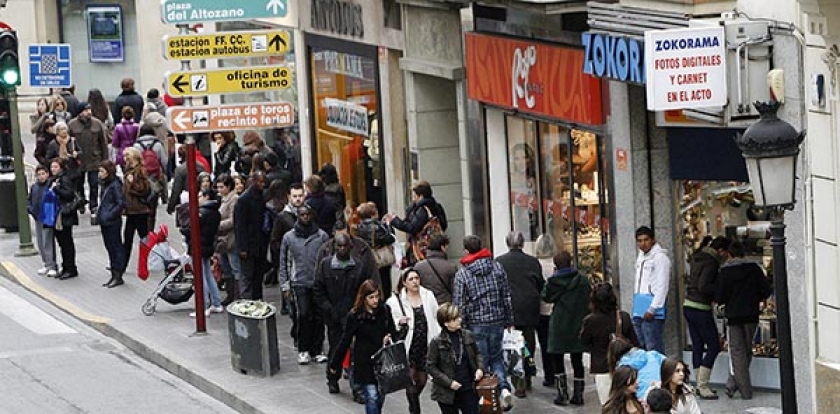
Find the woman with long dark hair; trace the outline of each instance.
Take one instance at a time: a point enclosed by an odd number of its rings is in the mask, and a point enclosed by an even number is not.
[[[344,332],[335,351],[330,360],[329,371],[331,375],[336,375],[340,372],[345,353],[352,343],[353,348],[352,352],[353,374],[354,383],[359,385],[363,389],[366,409],[366,414],[380,414],[384,403],[385,395],[379,393],[377,382],[371,357],[383,346],[398,338],[400,334],[397,330],[391,315],[391,310],[382,303],[382,293],[379,286],[375,281],[369,279],[362,283],[356,296],[353,308],[347,317]]]
[[[68,158],[56,158],[51,161],[50,170],[54,178],[51,187],[58,197],[61,210],[55,228],[55,237],[60,247],[62,260],[61,271],[57,277],[60,281],[79,276],[76,264],[76,253],[72,227],[79,224],[77,208],[67,207],[76,201],[76,179],[68,168],[69,162],[75,162]]]
[[[661,374],[661,388],[669,391],[672,397],[672,405],[671,414],[702,414],[697,402],[697,398],[694,391],[688,384],[690,373],[689,369],[683,361],[672,358],[666,358],[663,362],[660,370]]]
[[[636,394],[639,384],[639,382],[636,370],[631,367],[625,366],[621,366],[614,370],[612,377],[612,381],[609,398],[602,408],[602,414],[645,414],[644,407],[638,399]]]
[[[584,318],[583,325],[580,335],[581,342],[584,348],[590,355],[590,372],[595,378],[596,388],[600,403],[604,404],[609,396],[610,384],[610,370],[607,358],[608,348],[611,340],[615,337],[621,337],[627,340],[630,344],[638,346],[638,342],[630,315],[626,312],[618,310],[617,299],[613,286],[608,283],[598,283],[591,292],[590,301],[591,313]]]
[[[116,164],[108,159],[100,164],[98,175],[101,188],[99,208],[97,211],[98,223],[100,227],[104,245],[108,253],[111,276],[109,280],[101,286],[111,288],[124,284],[123,277],[126,268],[127,262],[123,248],[121,232],[122,228],[122,213],[126,205],[125,197],[120,179],[116,175]]]
[[[102,122],[106,127],[109,132],[114,127],[114,119],[101,91],[95,87],[89,90],[87,102],[91,106],[92,116]]]

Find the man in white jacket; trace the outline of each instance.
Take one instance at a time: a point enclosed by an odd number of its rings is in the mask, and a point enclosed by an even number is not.
[[[656,242],[653,230],[645,225],[637,229],[635,233],[636,241],[639,252],[636,262],[633,308],[633,325],[641,346],[647,350],[655,350],[664,354],[663,333],[667,295],[668,295],[671,269],[671,263],[666,251]]]

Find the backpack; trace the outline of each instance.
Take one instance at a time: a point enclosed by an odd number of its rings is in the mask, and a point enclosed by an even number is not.
[[[425,260],[426,250],[432,237],[444,234],[444,229],[441,223],[440,217],[438,215],[434,215],[429,207],[425,206],[426,211],[429,218],[425,225],[423,227],[412,239],[411,243],[412,253],[416,261]]]
[[[156,139],[150,143],[152,144],[139,143],[142,149],[142,153],[143,165],[148,177],[155,180],[161,177],[162,169],[161,161],[153,148],[155,144],[161,142]]]

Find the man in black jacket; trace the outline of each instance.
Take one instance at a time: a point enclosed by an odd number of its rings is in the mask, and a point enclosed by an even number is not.
[[[267,235],[262,228],[266,206],[263,194],[266,181],[265,176],[260,172],[256,172],[251,178],[251,185],[239,198],[234,209],[234,222],[236,245],[239,252],[241,277],[240,284],[240,296],[245,299],[261,300],[263,296],[262,281],[263,275],[268,266],[266,261],[268,241]]]
[[[113,120],[121,119],[121,111],[124,106],[130,106],[134,111],[134,122],[139,123],[143,117],[144,101],[143,97],[135,91],[135,81],[131,78],[124,78],[121,82],[121,87],[122,91],[115,100],[112,109]]]
[[[523,332],[526,344],[531,355],[536,351],[535,333],[540,321],[540,295],[545,284],[540,263],[536,258],[523,252],[524,236],[519,231],[513,231],[506,236],[506,243],[510,251],[496,259],[502,266],[507,274],[510,288],[514,319],[514,326]],[[523,399],[526,395],[526,388],[530,387],[532,373],[527,371],[524,381],[514,377],[515,396]],[[543,354],[543,360],[548,356]]]
[[[333,241],[335,253],[320,260],[316,269],[313,291],[314,300],[320,309],[327,327],[329,347],[329,355],[333,354],[343,331],[343,323],[352,306],[356,294],[361,284],[375,273],[365,273],[360,263],[351,254],[352,242],[348,234],[337,234]],[[338,380],[340,376],[327,374],[329,393],[339,393]]]
[[[773,292],[761,266],[755,262],[744,258],[745,254],[743,245],[739,242],[733,242],[729,247],[731,259],[721,266],[718,277],[718,284],[714,302],[724,306],[729,328],[729,347],[732,370],[726,384],[726,393],[730,398],[736,391],[740,391],[742,399],[752,399],[752,389],[749,366],[752,358],[752,341],[760,315],[760,304]]]

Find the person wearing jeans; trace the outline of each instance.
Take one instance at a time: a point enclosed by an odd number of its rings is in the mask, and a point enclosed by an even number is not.
[[[485,359],[486,366],[498,376],[503,406],[507,409],[512,406],[511,386],[507,381],[502,353],[502,341],[505,328],[512,328],[513,322],[510,287],[506,273],[501,264],[493,259],[491,252],[483,246],[483,240],[474,234],[464,237],[463,244],[466,254],[460,261],[463,266],[455,275],[454,284],[453,304],[463,311],[464,326],[471,330],[475,337],[478,348]]]
[[[217,284],[212,274],[211,259],[214,253],[214,244],[216,240],[217,232],[221,218],[218,201],[213,198],[212,190],[207,189],[199,192],[198,199],[199,206],[200,246],[202,265],[202,276],[204,285],[205,305],[205,313],[208,317],[211,313],[223,313],[225,308],[221,306],[221,300]],[[188,248],[195,242],[191,238],[190,228],[186,227],[181,229],[188,242]],[[189,315],[195,318],[195,311]]]
[[[633,325],[642,348],[649,350],[655,350],[664,354],[664,346],[662,334],[665,320],[664,311],[669,290],[671,263],[666,251],[661,245],[657,243],[652,229],[646,226],[641,226],[635,232],[636,241],[639,252],[636,260],[634,298],[633,307]]]
[[[53,231],[54,217],[45,218],[45,212],[43,208],[43,198],[50,186],[50,174],[46,166],[40,165],[35,168],[36,174],[36,182],[32,184],[27,201],[28,201],[27,210],[35,221],[35,230],[37,245],[44,267],[37,272],[41,275],[46,275],[54,278],[57,274],[57,268],[55,252],[55,241]],[[49,220],[50,225],[44,224],[45,219]],[[49,215],[55,210],[50,209]]]

